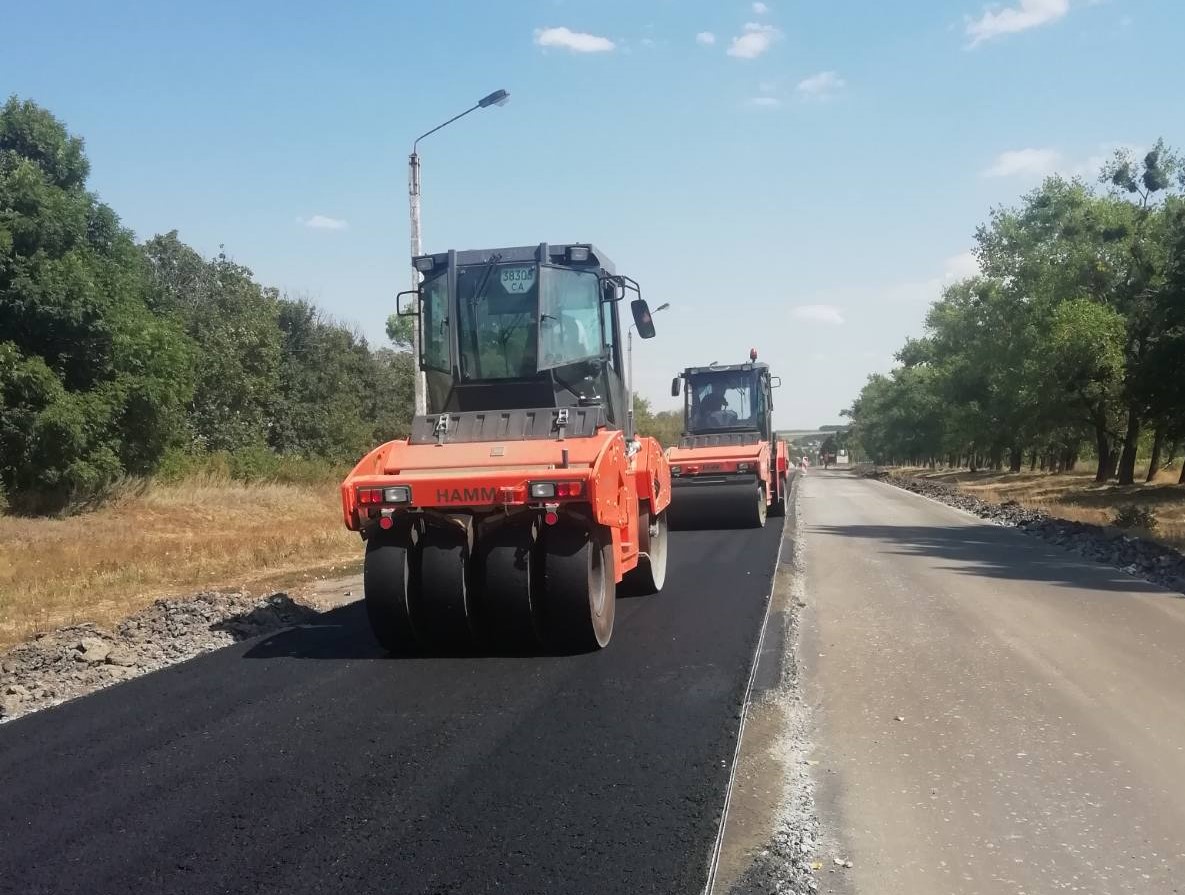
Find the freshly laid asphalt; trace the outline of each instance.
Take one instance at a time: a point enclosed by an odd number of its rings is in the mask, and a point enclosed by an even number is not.
[[[232,647],[0,727],[0,892],[23,893],[448,893],[689,893],[702,889],[727,784],[742,700],[773,575],[782,525],[772,518],[764,530],[672,532],[668,585],[660,596],[619,599],[614,637],[607,651],[577,656],[386,658],[373,643],[359,602],[327,613],[320,623]]]

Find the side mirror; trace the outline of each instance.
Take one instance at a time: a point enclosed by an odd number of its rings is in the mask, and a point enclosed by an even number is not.
[[[770,382],[771,388],[777,388],[781,387],[782,383],[780,376],[772,376]]]
[[[420,290],[407,290],[397,294],[396,298],[397,312],[398,316],[405,317],[414,317],[419,315],[419,306]],[[414,296],[416,300],[405,303],[403,300],[405,296]]]
[[[638,298],[631,302],[631,310],[639,336],[644,339],[654,338],[656,332],[648,305],[644,299]]]
[[[681,377],[677,376],[673,378],[671,385],[671,397],[679,397],[681,390]]]

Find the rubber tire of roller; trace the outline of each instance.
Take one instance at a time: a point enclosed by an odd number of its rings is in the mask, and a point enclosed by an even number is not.
[[[647,555],[640,558],[638,566],[623,577],[622,588],[632,596],[646,596],[660,592],[665,582],[668,562],[668,541],[669,527],[665,511],[654,517],[647,513],[648,530],[653,519],[659,530],[657,539],[647,534],[642,545],[643,550]]]
[[[545,595],[544,606],[548,638],[557,649],[565,651],[590,651],[606,647],[611,639],[615,615],[616,589],[611,546],[599,532],[563,524],[546,528],[544,532]]]
[[[412,592],[410,603],[417,633],[434,647],[450,650],[462,650],[473,646],[473,616],[469,583],[469,555],[467,535],[459,530],[438,526],[429,528],[422,539],[420,547],[420,587]]]
[[[418,641],[411,616],[409,596],[416,587],[418,575],[417,562],[417,548],[406,543],[398,543],[389,538],[375,535],[367,541],[364,563],[364,602],[369,622],[376,640],[388,652],[402,654],[414,651]]]
[[[784,517],[786,512],[787,480],[783,477],[779,478],[778,498],[769,506],[768,515],[774,517]]]
[[[761,528],[765,526],[767,517],[767,511],[766,496],[762,485],[756,487],[756,494],[749,523],[749,527],[756,528]]]
[[[482,536],[478,548],[481,581],[481,617],[483,632],[496,647],[521,648],[538,645],[540,639],[537,605],[542,587],[541,553],[535,525],[503,525]]]

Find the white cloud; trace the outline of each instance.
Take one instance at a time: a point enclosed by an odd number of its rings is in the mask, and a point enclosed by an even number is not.
[[[708,46],[714,45],[716,42],[716,36],[713,32],[704,32],[696,33],[696,42],[701,45]]]
[[[758,15],[762,15],[769,12],[770,8],[765,2],[752,2],[752,8],[753,12]]]
[[[958,281],[979,275],[980,271],[978,262],[974,254],[970,250],[946,259],[943,270],[942,281],[947,282]]]
[[[966,34],[972,39],[968,47],[974,47],[983,42],[1004,35],[1017,33],[1057,21],[1068,13],[1070,5],[1069,0],[1018,0],[1017,6],[995,9],[987,8],[979,19],[967,19]]]
[[[796,87],[797,92],[806,98],[822,100],[829,98],[843,88],[846,84],[845,80],[839,77],[835,71],[824,71],[813,75],[799,82]]]
[[[1055,171],[1061,159],[1061,152],[1051,148],[1027,148],[1018,150],[1011,150],[1003,152],[997,157],[991,166],[982,172],[983,177],[994,178],[1018,176],[1045,176]]]
[[[747,99],[746,104],[750,106],[764,108],[774,108],[780,106],[781,102],[777,97],[769,96],[758,96]]]
[[[744,32],[739,36],[732,38],[727,54],[734,57],[744,59],[753,59],[759,57],[769,50],[776,41],[782,37],[782,31],[771,25],[765,25],[753,22],[744,24]]]
[[[833,305],[823,304],[813,304],[793,307],[790,314],[796,319],[809,322],[831,325],[842,325],[845,321],[840,308]]]
[[[551,27],[534,30],[534,41],[536,45],[546,48],[561,48],[577,53],[586,53],[609,52],[615,49],[614,41],[604,37],[582,32],[575,32],[565,27]]]
[[[348,222],[342,219],[334,218],[319,214],[315,214],[307,219],[300,217],[296,218],[296,222],[302,224],[306,227],[314,229],[333,230],[345,230],[348,226]]]

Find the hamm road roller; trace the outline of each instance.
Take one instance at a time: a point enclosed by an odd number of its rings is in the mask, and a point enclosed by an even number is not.
[[[427,414],[414,417],[409,438],[385,442],[363,458],[340,486],[345,524],[365,540],[364,600],[373,633],[387,650],[548,647],[569,652],[606,647],[613,631],[617,587],[622,584],[635,593],[656,593],[663,587],[667,562],[667,507],[671,499],[669,466],[658,443],[629,431],[629,394],[623,378],[621,309],[626,295],[634,322],[642,338],[654,337],[653,321],[636,281],[616,273],[612,262],[592,244],[539,245],[416,256],[414,264],[424,278],[417,290],[400,295],[399,313],[418,316],[421,371],[426,375]]]
[[[673,527],[698,528],[762,527],[768,515],[784,516],[790,475],[786,443],[777,439],[772,426],[772,390],[781,384],[779,377],[771,377],[768,365],[758,362],[755,348],[747,364],[689,367],[672,381],[672,396],[685,395],[685,424],[679,443],[667,452],[673,483],[670,523]]]

